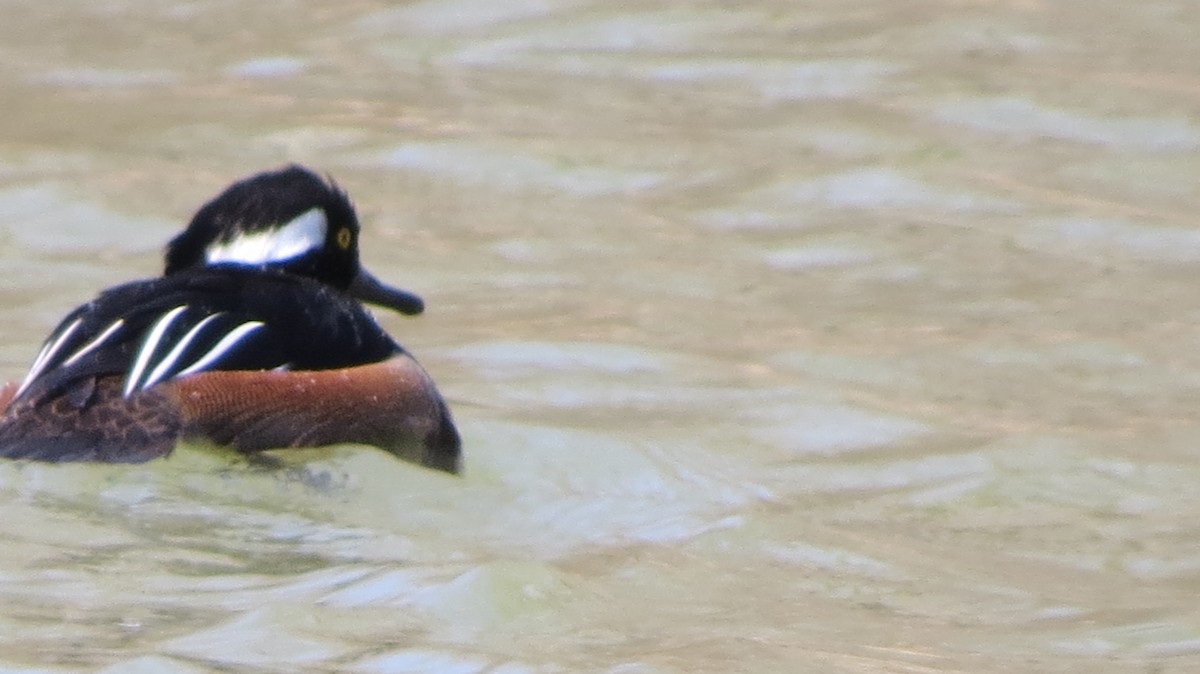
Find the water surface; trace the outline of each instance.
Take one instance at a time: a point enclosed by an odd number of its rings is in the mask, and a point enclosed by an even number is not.
[[[65,312],[106,285],[159,272],[161,247],[202,202],[239,176],[296,160],[330,173],[352,194],[364,223],[363,256],[377,275],[423,294],[430,309],[419,319],[379,318],[425,364],[450,400],[467,445],[465,477],[436,475],[362,446],[284,453],[285,468],[265,469],[212,449],[185,446],[169,459],[137,467],[0,465],[0,672],[636,672],[1190,672],[1200,666],[1197,391],[1200,381],[1198,180],[1199,10],[1190,3],[761,2],[726,10],[708,3],[492,2],[171,4],[132,1],[9,6],[0,33],[0,376],[20,378],[45,334]]]

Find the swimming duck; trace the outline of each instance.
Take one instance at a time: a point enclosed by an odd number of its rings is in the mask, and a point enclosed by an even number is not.
[[[246,451],[349,443],[373,445],[423,465],[455,474],[459,469],[461,442],[446,403],[425,370],[379,326],[362,301],[412,315],[424,311],[421,297],[386,285],[363,269],[358,258],[359,223],[351,202],[341,189],[306,168],[294,165],[240,180],[198,210],[186,229],[168,244],[164,276],[114,286],[68,314],[47,338],[23,381],[0,392],[0,457],[53,461],[141,462],[169,454],[180,439],[202,439]]]

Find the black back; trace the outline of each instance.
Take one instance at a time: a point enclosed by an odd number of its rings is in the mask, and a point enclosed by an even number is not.
[[[203,370],[317,370],[347,367],[381,361],[403,351],[358,302],[323,283],[273,270],[256,270],[234,265],[221,265],[183,271],[166,277],[123,284],[104,291],[96,299],[70,312],[46,342],[62,341],[51,356],[40,364],[21,396],[49,397],[61,394],[80,381],[107,375],[129,374],[141,351],[154,347],[141,374],[142,382],[161,363],[171,361],[150,384],[171,378],[210,353],[239,326],[257,324]],[[149,335],[166,314],[179,307],[185,307],[152,345],[147,345]],[[119,320],[123,321],[96,348],[87,347]],[[78,325],[64,338],[65,331],[78,320]],[[185,336],[196,327],[193,337],[184,344]]]

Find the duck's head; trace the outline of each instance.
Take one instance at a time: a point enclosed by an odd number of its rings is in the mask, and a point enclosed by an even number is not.
[[[261,173],[236,182],[197,211],[186,230],[174,238],[167,246],[165,274],[211,265],[232,264],[265,269],[276,269],[314,279],[345,291],[359,300],[390,308],[409,315],[422,313],[424,307],[422,299],[416,295],[384,284],[360,266],[358,246],[359,226],[355,211],[346,194],[333,183],[300,166],[292,165],[279,170]]]

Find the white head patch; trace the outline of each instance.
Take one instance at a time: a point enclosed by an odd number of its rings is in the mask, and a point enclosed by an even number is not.
[[[325,246],[327,230],[327,222],[324,211],[319,208],[314,208],[300,215],[278,228],[239,235],[229,241],[215,243],[204,252],[208,264],[227,262],[249,265],[259,265],[285,261]]]

